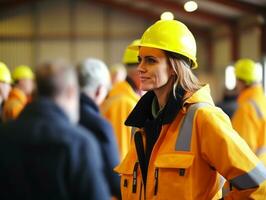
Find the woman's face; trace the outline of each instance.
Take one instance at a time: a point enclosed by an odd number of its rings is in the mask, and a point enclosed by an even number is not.
[[[163,51],[159,49],[146,47],[140,47],[139,54],[139,62],[138,69],[140,80],[140,89],[146,91],[159,89],[167,84],[169,79],[171,75],[174,75],[174,71],[170,66],[169,68],[168,59]]]

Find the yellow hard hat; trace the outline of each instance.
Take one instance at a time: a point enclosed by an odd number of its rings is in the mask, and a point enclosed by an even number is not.
[[[180,54],[192,60],[193,64],[192,63],[192,68],[197,68],[198,65],[196,59],[196,42],[194,37],[188,28],[182,22],[175,20],[159,20],[147,29],[142,36],[139,46],[149,47],[156,48],[176,53]],[[132,44],[131,48],[134,49],[134,47]]]
[[[0,81],[8,83],[11,83],[12,81],[10,72],[7,66],[2,62],[0,62]]]
[[[22,79],[34,79],[34,75],[30,67],[25,65],[19,65],[21,66],[16,67],[13,72],[12,75],[12,77],[14,81]]]
[[[235,74],[238,79],[245,81],[246,84],[250,84],[258,80],[258,71],[255,62],[250,59],[239,59],[235,64]]]
[[[140,39],[136,39],[138,40],[134,40],[126,49],[124,53],[123,60],[123,64],[137,64],[138,62],[138,49],[132,49],[129,47],[134,46],[139,46],[140,42]]]

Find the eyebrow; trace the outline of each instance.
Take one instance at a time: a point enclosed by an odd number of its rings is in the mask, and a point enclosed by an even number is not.
[[[146,55],[148,56],[144,56],[144,58],[154,58],[154,59],[158,58],[158,57],[150,55]],[[143,58],[140,56],[138,56],[138,58]]]

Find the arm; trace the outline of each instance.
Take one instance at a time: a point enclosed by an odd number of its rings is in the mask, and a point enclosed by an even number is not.
[[[253,109],[251,104],[247,103],[239,106],[238,110],[235,113],[232,119],[232,123],[233,127],[239,134],[247,143],[254,153],[255,152],[258,146],[257,144],[258,140],[258,126],[254,120],[254,119],[258,118],[254,115],[257,114],[251,109]]]
[[[224,177],[232,184],[234,188],[224,199],[264,199],[266,194],[266,169],[250,149],[244,140],[232,128],[229,118],[219,109],[211,107],[209,107],[199,111],[196,120],[198,130],[201,140],[200,148],[202,157]]]

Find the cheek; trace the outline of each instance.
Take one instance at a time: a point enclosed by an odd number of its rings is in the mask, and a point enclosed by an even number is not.
[[[165,85],[168,81],[170,76],[168,71],[166,70],[159,70],[156,74],[155,78],[157,86],[159,87]]]
[[[4,85],[3,87],[2,85],[2,89],[1,87],[0,90],[1,90],[0,93],[2,93],[2,94],[5,100],[6,98],[7,100],[8,95],[10,91],[10,86],[8,85]]]

